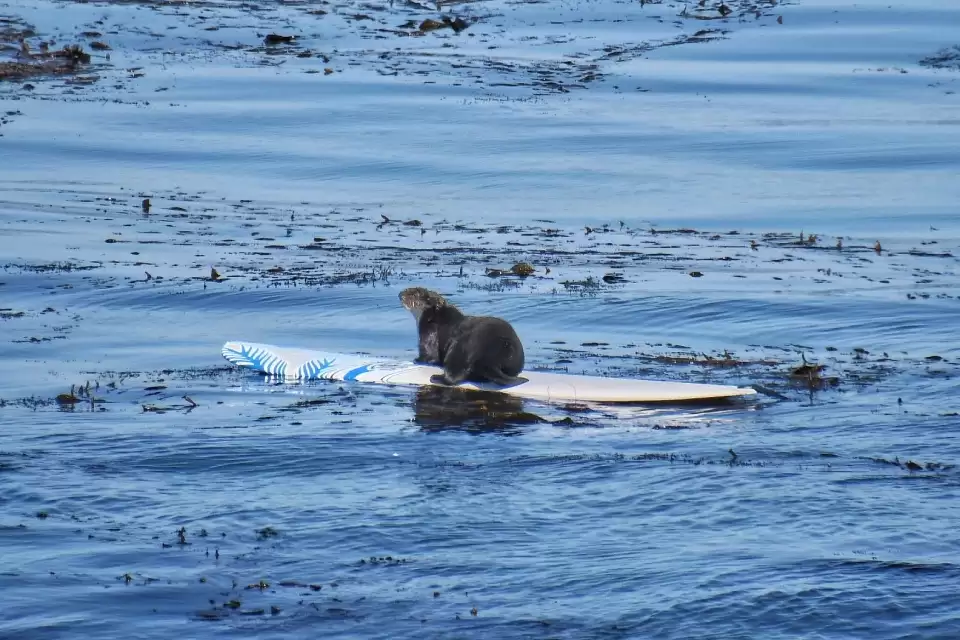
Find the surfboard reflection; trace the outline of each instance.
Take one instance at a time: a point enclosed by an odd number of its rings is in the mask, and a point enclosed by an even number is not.
[[[547,422],[544,418],[524,410],[523,399],[499,393],[438,386],[423,386],[418,389],[414,398],[414,421],[422,430],[433,432],[454,429],[474,433],[496,432],[505,435],[515,435],[520,433],[523,426]]]

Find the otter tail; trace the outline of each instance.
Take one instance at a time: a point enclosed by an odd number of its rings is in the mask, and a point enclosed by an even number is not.
[[[527,382],[529,379],[519,376],[512,376],[508,375],[499,369],[498,371],[491,371],[486,377],[489,382],[503,386],[513,386]]]

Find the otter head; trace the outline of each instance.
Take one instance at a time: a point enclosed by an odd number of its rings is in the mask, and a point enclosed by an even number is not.
[[[449,306],[447,300],[440,294],[421,287],[411,287],[400,292],[399,298],[403,306],[414,315],[415,319],[419,322],[421,316],[426,309],[437,309]]]

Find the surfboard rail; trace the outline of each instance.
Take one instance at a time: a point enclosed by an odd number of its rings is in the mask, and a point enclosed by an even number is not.
[[[330,380],[380,384],[417,386],[432,385],[430,377],[443,371],[440,367],[418,364],[410,361],[279,346],[252,342],[230,341],[222,345],[221,354],[225,359],[235,365],[288,381]],[[722,385],[580,375],[530,371],[525,371],[520,375],[527,380],[517,385],[504,386],[488,383],[462,382],[461,388],[493,391],[524,398],[557,402],[573,401],[619,403],[669,402],[748,397],[757,394],[753,388]]]

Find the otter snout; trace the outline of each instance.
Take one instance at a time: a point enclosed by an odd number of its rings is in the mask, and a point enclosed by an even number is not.
[[[447,305],[446,300],[439,294],[422,287],[410,287],[400,292],[398,296],[403,306],[408,310],[412,312],[420,311],[432,307],[437,308]]]
[[[412,311],[417,305],[417,298],[412,289],[407,289],[400,292],[399,296],[398,296],[403,307],[409,311]]]

